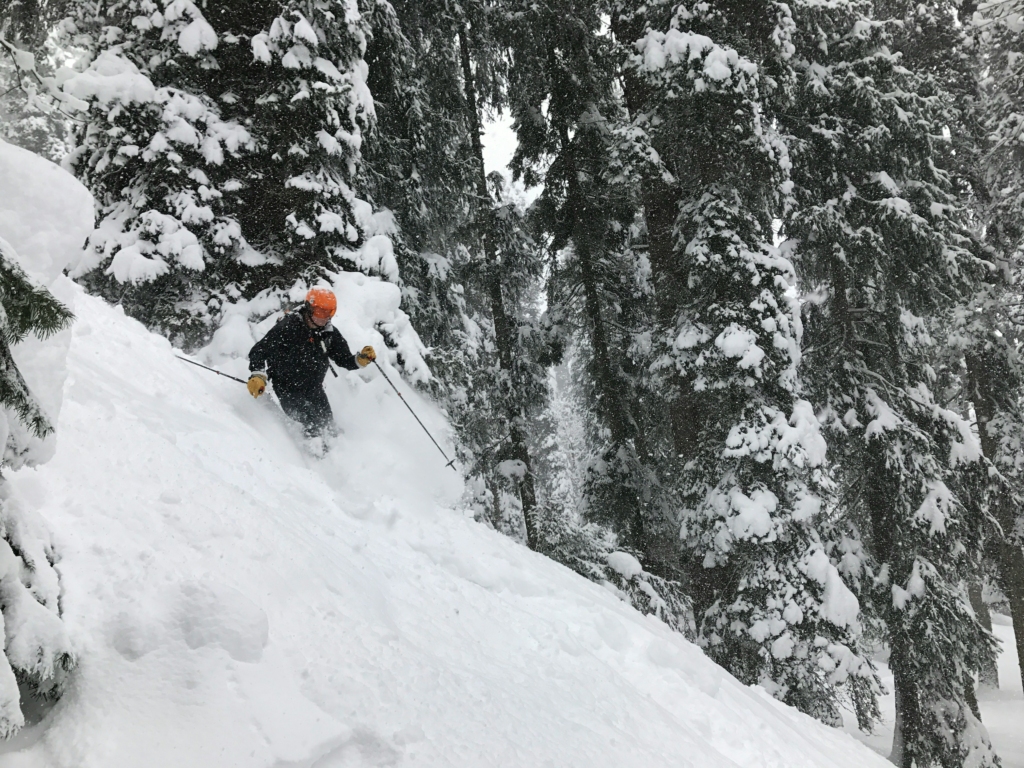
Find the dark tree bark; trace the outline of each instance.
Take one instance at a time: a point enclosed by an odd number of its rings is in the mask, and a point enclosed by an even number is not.
[[[1010,489],[1001,487],[996,494],[991,508],[995,518],[1002,529],[1002,535],[995,545],[1000,573],[1000,585],[1009,602],[1022,682],[1024,684],[1024,547],[1015,533],[1016,518],[1018,511]],[[989,424],[1000,411],[1002,398],[1007,395],[1007,377],[1002,375],[993,352],[979,351],[966,356],[968,371],[982,449],[986,457],[994,461],[998,451],[997,436],[989,430]]]
[[[611,360],[607,330],[602,316],[598,282],[595,275],[593,254],[583,237],[575,243],[581,270],[586,312],[589,321],[591,341],[594,349],[596,381],[601,402],[601,408],[615,445],[632,445],[639,457],[645,455],[646,446],[632,416],[632,408],[624,396]],[[627,538],[630,545],[642,550],[646,550],[641,498],[636,497],[629,514],[630,519],[627,524]]]
[[[893,674],[896,715],[892,750],[889,760],[900,768],[912,768],[914,748],[922,726],[919,696],[909,646],[910,640],[891,602],[882,597],[882,605],[887,605],[885,620],[890,650],[889,666]],[[897,537],[898,527],[891,499],[897,498],[900,480],[886,469],[883,458],[868,445],[862,475],[873,478],[864,496],[870,520],[874,555],[880,568],[888,568],[893,581],[905,582],[905,574],[897,571]]]
[[[895,719],[893,745],[889,760],[898,768],[913,768],[912,750],[906,747],[913,742],[916,731],[920,726],[920,717],[917,706],[917,698],[913,683],[912,676],[902,657],[902,649],[892,648],[890,656],[890,667],[894,675]]]
[[[971,582],[968,587],[969,599],[972,607],[984,628],[991,633],[992,629],[991,613],[983,598],[983,582],[980,578]],[[998,669],[995,659],[991,658],[979,671],[979,684],[987,689],[998,690],[999,686],[998,677]]]

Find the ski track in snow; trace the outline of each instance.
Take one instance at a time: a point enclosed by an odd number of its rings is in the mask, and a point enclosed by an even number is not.
[[[81,660],[70,690],[42,722],[23,731],[0,754],[2,768],[195,768],[511,767],[881,768],[890,764],[857,741],[779,704],[762,691],[742,686],[658,620],[638,614],[607,591],[454,511],[462,486],[378,374],[370,369],[326,382],[343,435],[328,458],[317,462],[297,448],[289,427],[269,397],[253,402],[242,385],[176,361],[170,344],[79,289],[56,457],[42,467],[10,473],[11,492],[46,518],[59,548],[65,617]],[[444,434],[444,419],[417,395],[406,395],[436,434]],[[229,373],[245,372],[240,359]]]

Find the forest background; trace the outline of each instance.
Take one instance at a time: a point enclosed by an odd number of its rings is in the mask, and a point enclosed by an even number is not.
[[[992,602],[1010,614],[1024,661],[1024,462],[1020,343],[1024,202],[1024,2],[857,0],[693,3],[623,0],[260,0],[256,3],[173,0],[2,0],[0,15],[0,136],[63,164],[85,184],[100,206],[94,230],[71,277],[189,352],[206,349],[238,318],[257,321],[280,312],[309,286],[341,272],[360,272],[397,285],[410,326],[382,327],[409,379],[429,391],[448,415],[470,506],[479,520],[603,584],[692,638],[733,675],[830,724],[852,707],[863,729],[878,719],[879,684],[872,659],[882,651],[893,671],[898,713],[892,760],[902,766],[998,765],[980,722],[974,687],[993,684]],[[509,178],[485,172],[482,126],[499,115],[509,116],[517,143]],[[30,287],[7,282],[5,309]]]

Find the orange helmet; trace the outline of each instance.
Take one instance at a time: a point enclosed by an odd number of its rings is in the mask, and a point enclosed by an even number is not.
[[[337,306],[337,300],[335,294],[329,289],[320,287],[316,287],[308,291],[305,300],[313,317],[323,320],[332,318],[336,312]]]

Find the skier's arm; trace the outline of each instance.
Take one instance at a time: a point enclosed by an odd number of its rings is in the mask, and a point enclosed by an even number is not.
[[[250,375],[247,384],[249,393],[255,398],[260,397],[265,391],[268,379],[268,365],[280,333],[278,324],[251,348],[249,355]]]
[[[260,372],[266,374],[270,360],[274,357],[281,343],[284,330],[284,322],[277,322],[266,335],[251,348],[249,355],[249,368],[251,372]]]
[[[331,330],[329,356],[332,361],[340,367],[349,370],[355,370],[360,367],[356,361],[355,355],[350,350],[347,343],[338,330],[336,328]]]
[[[250,372],[266,372],[270,342],[270,332],[252,347],[249,353],[249,368]]]

